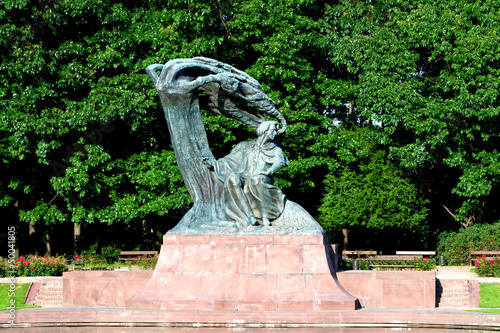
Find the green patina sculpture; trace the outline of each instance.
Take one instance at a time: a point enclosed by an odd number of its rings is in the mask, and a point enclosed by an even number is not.
[[[222,199],[225,212],[229,219],[236,221],[237,225],[242,228],[252,225],[256,226],[260,224],[271,226],[271,221],[279,217],[283,211],[285,198],[281,190],[273,184],[272,175],[288,164],[287,158],[283,155],[282,151],[273,140],[278,130],[278,122],[266,121],[261,123],[257,129],[258,138],[250,142],[243,142],[237,145],[233,151],[227,156],[218,160],[213,164],[207,159],[205,163],[210,169],[214,170],[217,176],[224,184]]]
[[[288,165],[288,161],[274,140],[275,135],[286,132],[286,121],[276,108],[274,102],[261,91],[259,83],[245,73],[225,64],[212,59],[199,57],[190,59],[174,59],[164,65],[156,64],[149,66],[146,71],[154,83],[160,96],[177,160],[187,188],[193,200],[193,206],[168,234],[324,234],[323,228],[301,207],[295,203],[286,199],[281,190],[273,184],[273,174]],[[236,119],[256,130],[257,136],[255,140],[238,144],[230,154],[217,160],[211,152],[200,112],[199,96],[200,92],[208,96],[210,101],[206,107],[218,114]],[[279,122],[265,120],[264,114],[276,118]]]

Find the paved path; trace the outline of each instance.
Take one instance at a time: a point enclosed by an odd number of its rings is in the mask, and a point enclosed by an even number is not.
[[[16,325],[23,327],[58,326],[160,326],[164,327],[175,326],[193,327],[206,326],[243,327],[358,327],[429,328],[470,329],[489,330],[500,330],[500,314],[490,314],[452,309],[406,309],[402,308],[380,309],[363,309],[352,311],[297,312],[288,311],[272,312],[259,311],[251,312],[215,312],[140,310],[130,310],[123,308],[44,308],[16,310]],[[8,320],[8,312],[2,311],[0,315],[0,322],[5,324]]]

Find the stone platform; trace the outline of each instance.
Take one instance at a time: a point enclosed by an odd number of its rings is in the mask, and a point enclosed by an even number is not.
[[[295,311],[270,312],[266,311],[211,311],[207,312],[187,311],[141,310],[130,310],[123,308],[41,308],[16,310],[14,325],[7,325],[9,318],[8,310],[0,312],[0,327],[8,331],[11,326],[15,333],[24,328],[43,328],[48,330],[43,332],[59,332],[59,330],[75,332],[79,326],[87,328],[85,332],[94,331],[88,326],[102,327],[102,332],[108,332],[105,327],[120,327],[119,332],[124,332],[127,327],[142,327],[140,331],[144,332],[149,327],[175,328],[177,333],[182,327],[191,329],[204,328],[199,332],[211,332],[215,329],[228,328],[230,332],[236,330],[266,328],[304,328],[307,333],[313,329],[323,328],[337,332],[344,332],[345,328],[362,327],[369,333],[375,328],[386,327],[395,330],[410,330],[414,328],[449,329],[465,329],[483,331],[500,331],[500,314],[470,312],[451,309],[362,309],[354,311],[323,311],[319,312],[309,311],[305,312]],[[28,330],[29,333],[37,330]]]
[[[332,262],[333,252],[326,236],[314,235],[165,235],[155,271],[141,292],[127,300],[125,304],[127,309],[184,311],[248,311],[252,312],[267,311],[315,311],[354,310],[359,307],[359,301],[345,290],[338,282]]]
[[[435,272],[409,272],[387,271],[382,272],[370,271],[345,271],[336,273],[339,282],[350,294],[359,299],[361,306],[368,308],[434,308],[436,300],[436,282]],[[64,293],[63,298],[65,307],[124,307],[126,300],[141,291],[152,276],[153,271],[80,271],[76,272],[67,272],[63,274],[64,286]]]

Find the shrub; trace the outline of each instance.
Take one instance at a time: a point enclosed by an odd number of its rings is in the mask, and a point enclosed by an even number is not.
[[[44,257],[32,255],[21,257],[16,261],[14,271],[16,271],[15,276],[60,276],[66,269],[66,267],[64,259],[60,257]],[[12,271],[8,264],[7,258],[0,263],[0,273],[2,277],[12,276],[12,273],[8,273],[8,271]]]
[[[106,269],[107,265],[107,261],[100,255],[93,254],[83,254],[79,256],[74,257],[77,259],[83,259],[85,263],[84,266],[85,268],[93,270],[101,270]]]
[[[151,270],[155,268],[158,260],[158,255],[153,255],[155,256],[147,256],[141,257],[133,261],[127,261],[128,266],[138,266],[139,269],[147,270]]]
[[[500,222],[492,224],[477,224],[465,229],[462,229],[457,232],[444,232],[440,234],[437,249],[439,255],[445,255],[448,265],[467,265],[469,262],[469,256],[471,251],[500,251]]]
[[[104,263],[108,264],[112,264],[118,261],[121,250],[111,245],[105,246],[101,248],[99,254],[97,243],[91,245],[89,249],[82,251],[81,256],[86,258],[86,264],[87,260],[91,260],[93,265],[100,265]]]
[[[500,277],[500,261],[497,260],[487,259],[483,257],[482,258],[478,258],[478,259],[475,263],[476,271],[479,276],[484,277]]]
[[[5,260],[0,261],[0,277],[9,277],[14,274],[9,273],[10,270],[11,272],[10,266],[7,259],[3,259]]]
[[[114,263],[118,261],[120,254],[121,250],[120,249],[110,245],[101,248],[101,258],[106,260],[109,263]]]
[[[427,256],[426,258],[417,260],[416,265],[418,269],[424,271],[428,271],[432,270],[436,268],[436,263],[435,259],[429,259]]]

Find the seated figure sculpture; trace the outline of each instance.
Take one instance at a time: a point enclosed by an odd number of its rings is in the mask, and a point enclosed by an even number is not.
[[[285,197],[280,189],[273,185],[273,174],[289,163],[274,140],[275,135],[285,133],[287,123],[275,104],[261,89],[259,82],[243,72],[227,64],[209,58],[197,57],[188,59],[173,59],[164,64],[151,64],[146,70],[159,94],[177,161],[187,189],[193,201],[192,205],[175,227],[167,232],[171,235],[200,235],[296,234],[325,234],[324,230],[304,208]],[[210,148],[200,111],[202,107],[219,115],[237,120],[258,132],[256,140],[239,143],[228,156],[216,160]],[[278,121],[268,121],[267,117],[272,117]]]
[[[209,169],[213,170],[217,176],[224,184],[222,199],[227,217],[237,223],[239,227],[247,227],[251,225],[259,225],[259,221],[265,226],[270,226],[272,221],[280,216],[283,211],[285,198],[279,187],[273,185],[273,174],[289,164],[280,147],[273,141],[280,127],[276,121],[264,121],[258,127],[256,131],[258,138],[252,141],[239,143],[229,155],[212,163],[207,157],[203,160]]]

